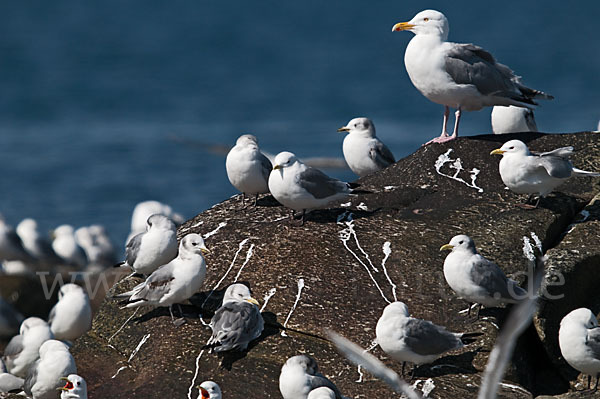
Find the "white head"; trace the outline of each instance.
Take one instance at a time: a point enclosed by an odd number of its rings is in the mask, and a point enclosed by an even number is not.
[[[67,377],[61,377],[60,380],[65,382],[64,386],[57,389],[61,391],[61,399],[82,398],[87,398],[87,386],[86,382],[83,377],[76,374],[71,374]]]
[[[406,22],[398,23],[393,27],[392,31],[402,31],[407,30],[412,32],[417,35],[432,35],[439,36],[443,42],[447,39],[449,31],[449,24],[447,18],[441,12],[434,10],[424,10],[415,15],[410,21]]]
[[[382,316],[383,317],[394,315],[405,315],[403,316],[408,317],[410,316],[407,305],[406,304],[400,301],[396,301],[386,306],[383,311]]]
[[[510,140],[502,145],[501,147],[492,151],[489,155],[510,155],[515,154],[522,155],[526,156],[530,154],[530,152],[526,144],[519,140]]]
[[[16,230],[19,235],[21,235],[24,233],[32,232],[36,232],[37,230],[37,223],[34,219],[30,218],[26,218],[21,221],[17,226]]]
[[[70,294],[85,294],[85,292],[82,287],[76,284],[70,283],[66,284],[64,284],[60,289],[58,295],[59,300],[61,300],[65,295]]]
[[[300,162],[298,158],[294,154],[290,152],[285,151],[280,153],[275,157],[274,162],[273,171],[278,169],[282,170],[293,165],[298,162]]]
[[[365,117],[359,117],[353,119],[349,121],[347,125],[338,129],[338,132],[348,132],[349,134],[362,135],[368,137],[376,137],[375,128],[373,122],[369,119]]]
[[[470,253],[476,253],[476,249],[474,241],[470,237],[466,235],[457,235],[452,238],[449,243],[442,246],[439,250],[451,250],[452,252],[457,251],[466,251]]]
[[[66,224],[58,226],[54,231],[53,234],[55,237],[64,236],[64,237],[69,236],[74,236],[74,230],[73,226]]]
[[[307,397],[307,399],[336,399],[336,395],[335,391],[334,391],[328,387],[324,386],[316,388],[310,391]]]
[[[236,146],[246,146],[250,145],[253,146],[258,147],[258,142],[257,138],[253,135],[249,134],[244,134],[238,138],[236,142]]]
[[[205,245],[203,237],[200,234],[190,233],[183,237],[180,243],[179,248],[180,252],[185,251],[200,255],[205,254],[210,252]]]
[[[307,355],[297,355],[288,359],[285,363],[282,368],[299,368],[307,374],[311,375],[315,375],[318,371],[318,365],[315,359]]]
[[[563,318],[560,323],[561,327],[566,323],[570,323],[583,326],[588,329],[590,329],[598,327],[598,322],[595,316],[591,310],[587,308],[579,308],[572,311]]]
[[[151,229],[155,229],[169,231],[167,230],[176,231],[176,225],[172,220],[165,216],[161,214],[152,214],[147,220],[147,232]]]
[[[205,381],[198,386],[200,393],[199,399],[221,399],[222,395],[221,390],[218,384],[212,381]]]
[[[31,329],[36,327],[43,326],[49,328],[47,322],[44,320],[40,318],[36,317],[29,317],[22,322],[20,328],[20,335],[24,335]]]
[[[68,346],[63,342],[56,340],[52,339],[46,341],[40,346],[39,351],[40,359],[44,359],[47,356],[52,357],[55,352],[68,352],[69,350]]]
[[[170,206],[157,201],[152,200],[150,201],[144,201],[137,204],[133,210],[131,222],[131,232],[142,232],[146,227],[147,219],[154,214],[161,214],[167,216],[177,224],[182,224],[185,220],[183,216],[173,211]]]
[[[251,295],[250,289],[244,284],[237,283],[229,286],[225,292],[223,299],[223,303],[230,302],[230,301],[241,302],[245,301],[253,304],[257,306],[259,304]]]

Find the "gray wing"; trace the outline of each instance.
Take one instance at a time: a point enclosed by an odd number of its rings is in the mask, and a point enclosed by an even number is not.
[[[574,149],[572,146],[562,147],[548,152],[538,153],[533,153],[542,157],[551,156],[556,157],[567,158],[573,154],[574,153]]]
[[[385,168],[391,164],[395,163],[395,159],[393,155],[386,145],[377,139],[376,143],[370,151],[370,156],[373,161],[381,168]]]
[[[51,325],[54,318],[55,318],[56,314],[56,310],[57,304],[55,304],[51,310],[48,317],[48,321],[47,321],[49,325]]]
[[[11,339],[9,343],[6,347],[4,351],[3,357],[3,361],[6,363],[9,370],[11,367],[12,360],[20,354],[23,350],[22,337],[21,335],[16,335]]]
[[[141,245],[142,238],[145,233],[140,233],[131,238],[128,242],[126,246],[126,250],[125,257],[126,262],[129,266],[133,266],[137,258],[138,253]]]
[[[6,236],[8,241],[14,250],[16,256],[23,260],[31,260],[32,256],[27,252],[23,246],[22,241],[14,229],[8,230]]]
[[[514,281],[508,279],[499,266],[483,257],[478,254],[478,260],[474,262],[471,272],[471,278],[474,283],[486,291],[488,296],[511,301],[515,301],[519,300],[513,295],[516,294],[520,296],[525,294],[524,290],[516,285]],[[509,285],[511,286],[511,290],[508,289]]]
[[[23,385],[23,389],[28,396],[31,397],[33,396],[31,391],[33,387],[37,380],[38,368],[38,366],[40,362],[39,358],[34,364],[30,366],[26,374],[25,380]]]
[[[262,169],[261,171],[266,181],[268,181],[269,177],[270,174],[273,168],[272,164],[270,161],[264,154],[260,153],[260,161]]]
[[[550,176],[557,178],[567,178],[571,176],[573,169],[571,162],[567,159],[559,156],[547,155],[549,154],[543,155],[543,154],[536,158],[537,165],[544,168]],[[555,151],[562,150],[560,149]]]
[[[485,95],[490,95],[510,98],[517,101],[533,104],[535,104],[532,100],[522,94],[516,84],[518,79],[510,68],[497,62],[491,54],[480,47],[472,44],[458,44],[454,43],[446,55],[445,62],[445,70],[456,83],[461,84],[470,84],[475,86],[479,92]]]
[[[246,349],[249,342],[259,337],[263,330],[264,326],[264,322],[260,313],[257,307],[247,302],[229,302],[221,306],[214,315],[211,321],[211,327],[213,331],[211,339],[212,343],[220,343],[220,345],[214,348],[215,352],[227,351],[233,349],[242,350]]]
[[[315,168],[309,167],[298,175],[298,183],[312,195],[318,199],[322,199],[342,193],[349,193],[350,191],[348,184],[337,179],[332,178]]]
[[[337,399],[342,399],[343,397],[338,389],[333,382],[332,382],[320,373],[317,373],[313,376],[309,376],[309,380],[311,391],[317,388],[322,387],[327,387],[334,391]]]
[[[174,265],[171,263],[162,266],[154,272],[142,283],[132,289],[133,294],[130,299],[130,302],[141,301],[157,302],[170,291],[171,287],[170,283],[174,278],[172,270]]]
[[[405,326],[404,337],[404,341],[409,348],[414,352],[420,355],[437,355],[453,349],[461,348],[463,345],[459,338],[454,334],[441,327],[434,324],[428,321],[419,319],[409,319]]]
[[[588,330],[586,344],[590,349],[596,359],[600,359],[600,327],[596,327],[596,328]]]
[[[533,110],[529,108],[526,108],[525,113],[525,121],[529,130],[537,132],[538,131],[537,126],[535,119]]]

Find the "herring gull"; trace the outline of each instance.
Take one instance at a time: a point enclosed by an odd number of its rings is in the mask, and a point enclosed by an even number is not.
[[[492,130],[494,134],[501,134],[525,132],[538,132],[533,110],[529,108],[518,107],[510,105],[512,106],[494,106],[491,115],[491,120]]]

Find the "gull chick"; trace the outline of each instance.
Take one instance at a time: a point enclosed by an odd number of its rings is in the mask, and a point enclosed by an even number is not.
[[[489,155],[502,155],[499,165],[499,170],[502,181],[513,192],[523,194],[538,195],[538,199],[533,208],[537,208],[541,197],[545,196],[571,177],[578,176],[599,177],[600,173],[590,172],[574,168],[568,157],[574,153],[573,147],[565,147],[538,154],[532,154],[524,143],[519,140],[510,140],[497,149],[493,150]],[[523,207],[531,207],[527,205]]]
[[[269,188],[275,199],[283,205],[295,211],[302,211],[302,224],[304,224],[306,211],[325,206],[333,201],[345,199],[352,191],[350,184],[330,177],[319,170],[306,165],[297,158],[292,152],[281,152],[275,157],[273,169],[269,177]]]
[[[70,283],[64,285],[60,288],[58,296],[59,300],[52,309],[49,315],[48,322],[56,340],[63,340],[72,341],[78,338],[91,329],[92,323],[92,312],[89,297],[82,287]]]
[[[489,307],[494,307],[504,303],[516,303],[525,298],[528,293],[516,284],[517,282],[506,277],[504,273],[497,265],[478,254],[473,240],[466,235],[457,235],[451,239],[449,243],[442,246],[439,250],[451,250],[444,262],[444,275],[447,282],[457,295],[468,301]],[[469,315],[471,308],[469,305]]]
[[[206,273],[206,265],[203,253],[209,252],[204,243],[202,236],[198,234],[192,233],[184,236],[180,243],[178,256],[170,262],[156,269],[146,280],[129,291],[118,295],[115,297],[129,297],[125,306],[129,308],[150,305],[148,306],[164,307],[168,306],[173,320],[172,305],[180,303],[188,299],[198,291],[204,281]]]
[[[87,386],[86,382],[84,378],[76,374],[71,374],[66,377],[61,377],[60,380],[65,382],[64,386],[57,389],[61,391],[60,396],[61,399],[87,399]]]
[[[539,91],[524,86],[510,68],[497,62],[489,52],[476,45],[447,42],[449,27],[448,19],[441,12],[433,10],[424,10],[415,15],[410,21],[399,23],[393,26],[392,31],[412,31],[415,35],[407,46],[404,59],[406,68],[412,83],[430,101],[443,105],[445,110],[441,135],[427,143],[436,142],[444,142],[455,139],[458,135],[459,122],[462,110],[475,111],[487,106],[502,105],[511,105],[530,108],[537,104],[534,99],[539,98],[552,99],[553,97]],[[456,108],[454,131],[450,137],[447,131],[449,107]]]
[[[376,136],[374,124],[369,118],[359,117],[349,121],[347,125],[338,129],[338,132],[349,132],[343,142],[343,152],[345,160],[352,171],[356,174],[361,177],[387,167],[395,162],[394,156],[384,143]]]
[[[34,399],[56,399],[58,394],[57,389],[62,387],[61,377],[68,375],[77,373],[77,369],[73,358],[68,349],[67,345],[60,341],[54,340],[48,340],[39,348],[39,358],[27,373],[23,388],[26,394]]]
[[[590,309],[584,308],[580,308],[570,312],[561,320],[559,332],[559,345],[562,354],[567,363],[580,372],[588,375],[588,389],[590,388],[591,382],[591,376],[596,377],[596,383],[594,389],[595,392],[598,387],[598,377],[600,373],[600,329],[597,319]]]
[[[43,343],[54,338],[53,334],[47,322],[39,318],[35,317],[31,317],[24,320],[20,327],[20,334],[13,337],[5,348],[2,360],[6,366],[8,372],[18,377],[25,378],[27,371],[34,363],[39,355],[39,350]]]
[[[200,392],[200,395],[198,399],[221,399],[222,395],[221,390],[218,384],[212,381],[205,381],[199,385],[198,388]]]
[[[342,396],[335,384],[328,379],[319,372],[316,360],[309,356],[305,355],[297,355],[288,359],[282,367],[279,379],[279,389],[284,399],[307,399],[311,393],[322,387],[325,387],[334,392],[333,398],[338,399],[342,399]],[[316,391],[311,398],[324,396],[316,396],[320,393]]]
[[[244,205],[246,194],[255,196],[254,205],[256,205],[259,194],[269,192],[268,181],[270,173],[272,169],[272,165],[268,158],[260,151],[256,137],[250,134],[246,134],[241,136],[237,139],[236,144],[229,152],[226,159],[226,168],[228,179],[233,186],[242,193],[242,205]]]
[[[433,362],[445,352],[463,348],[465,343],[462,339],[468,336],[464,334],[449,332],[444,327],[438,326],[429,321],[411,317],[407,307],[403,302],[397,301],[386,306],[376,326],[376,339],[379,346],[393,359],[402,363],[402,375],[404,375],[404,367],[406,362],[413,363],[417,365]]]
[[[178,252],[178,246],[176,234],[176,227],[174,222],[166,216],[159,214],[153,214],[147,220],[147,227],[146,232],[140,233],[129,240],[126,247],[125,261],[115,266],[129,266],[135,273],[139,273],[147,276],[154,272],[158,267],[166,264],[175,258]]]
[[[225,292],[222,305],[215,313],[211,320],[210,325],[212,331],[212,335],[206,346],[215,352],[222,352],[232,350],[242,351],[247,349],[249,343],[260,336],[264,327],[264,322],[258,306],[258,302],[251,296],[250,290],[246,285],[237,283],[229,286]]]
[[[536,132],[538,131],[534,116],[533,110],[529,108],[515,107],[517,106],[494,106],[491,115],[491,120],[492,130],[494,134],[501,134],[525,132]]]

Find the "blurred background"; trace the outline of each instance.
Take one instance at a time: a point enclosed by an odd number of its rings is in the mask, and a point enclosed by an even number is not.
[[[450,41],[478,43],[522,76],[526,85],[554,94],[556,100],[544,103],[535,113],[539,130],[545,132],[570,132],[596,129],[600,115],[600,41],[597,18],[600,13],[599,1],[566,2],[555,0],[541,2],[421,1],[224,1],[116,1],[91,2],[39,1],[0,3],[0,211],[13,226],[27,216],[37,219],[43,232],[66,222],[76,227],[96,223],[103,224],[119,247],[129,232],[131,211],[137,202],[152,199],[162,201],[189,218],[236,193],[226,178],[223,155],[208,150],[213,146],[232,146],[239,135],[250,132],[258,136],[262,149],[274,153],[287,149],[302,157],[324,156],[341,157],[342,135],[335,130],[357,115],[372,117],[380,137],[400,159],[440,132],[443,107],[428,101],[413,87],[404,68],[404,51],[412,33],[391,33],[394,23],[409,20],[424,7],[442,10],[450,21]],[[462,135],[490,133],[490,109],[463,114]],[[339,178],[355,180],[350,170],[326,171]]]

